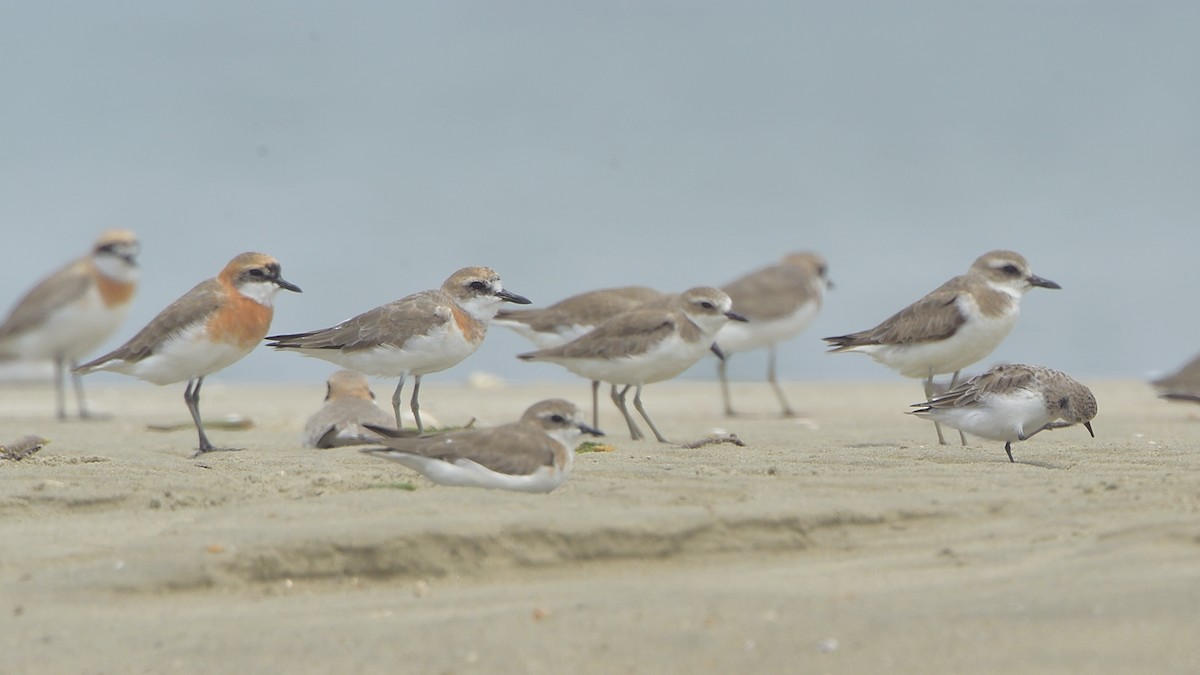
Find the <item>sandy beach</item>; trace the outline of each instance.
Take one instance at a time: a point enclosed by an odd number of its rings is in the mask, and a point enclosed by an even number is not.
[[[1052,673],[1200,673],[1200,406],[1161,402],[1144,382],[1089,382],[1100,404],[1093,440],[1081,427],[1044,433],[1013,448],[1018,464],[1009,463],[1000,443],[973,439],[969,447],[937,446],[932,424],[901,413],[921,396],[919,383],[897,379],[873,384],[787,384],[802,419],[774,418],[775,400],[761,383],[735,384],[737,406],[760,414],[725,421],[714,382],[674,382],[647,387],[645,403],[668,438],[689,442],[720,426],[748,443],[692,449],[631,440],[611,405],[600,420],[616,450],[579,455],[572,479],[549,496],[436,486],[404,468],[348,449],[301,449],[303,420],[320,405],[324,387],[224,385],[218,378],[205,386],[203,409],[209,420],[236,413],[254,421],[251,430],[211,430],[213,443],[246,449],[189,459],[197,438],[189,424],[173,432],[146,431],[147,423],[188,423],[180,386],[159,388],[139,383],[91,387],[93,409],[114,414],[108,421],[58,423],[49,387],[0,387],[0,444],[34,432],[53,442],[22,462],[0,460],[0,673],[410,672],[415,673],[581,672]],[[532,385],[482,390],[431,381],[422,388],[422,403],[446,425],[506,423],[537,399],[563,395],[586,407],[587,384]]]

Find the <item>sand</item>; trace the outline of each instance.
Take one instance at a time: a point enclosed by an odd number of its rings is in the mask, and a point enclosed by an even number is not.
[[[738,406],[762,414],[724,421],[715,382],[674,382],[647,387],[645,401],[665,435],[691,441],[720,425],[749,443],[689,449],[630,440],[614,411],[601,418],[616,451],[580,455],[572,479],[549,496],[439,487],[399,466],[346,449],[312,450],[298,447],[303,421],[319,404],[324,388],[226,385],[214,379],[203,392],[209,418],[237,412],[255,421],[253,430],[210,432],[213,442],[247,448],[190,460],[194,431],[146,432],[146,423],[186,422],[181,386],[93,386],[93,408],[117,414],[111,421],[57,423],[48,388],[0,389],[0,443],[37,432],[54,442],[23,462],[0,462],[0,673],[401,672],[405,673],[608,672],[1049,673],[1200,672],[1200,406],[1160,402],[1143,382],[1091,382],[1100,404],[1094,440],[1080,427],[1052,432],[1016,446],[1012,465],[997,442],[937,446],[931,423],[900,414],[920,393],[916,382],[787,385],[802,420],[776,418],[770,391],[754,382],[735,385]],[[565,395],[586,404],[586,383],[475,390],[430,380],[422,390],[422,402],[446,424],[510,421],[536,399]]]

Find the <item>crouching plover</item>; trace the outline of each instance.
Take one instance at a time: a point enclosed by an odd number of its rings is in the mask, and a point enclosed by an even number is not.
[[[372,443],[375,435],[367,431],[363,424],[369,424],[386,427],[392,423],[392,418],[376,405],[374,393],[370,390],[367,378],[361,373],[350,370],[339,370],[329,377],[327,383],[327,393],[324,406],[307,420],[304,435],[305,447],[326,448]]]
[[[654,304],[619,314],[601,324],[588,333],[562,346],[519,355],[522,360],[541,360],[556,363],[585,378],[624,386],[619,393],[614,389],[613,400],[624,416],[633,439],[638,440],[644,437],[627,409],[626,396],[630,387],[636,387],[634,405],[660,442],[667,442],[647,414],[641,402],[642,385],[675,377],[699,360],[711,347],[716,333],[729,319],[745,321],[744,317],[732,312],[732,303],[728,295],[716,288],[698,287],[686,291],[665,304]]]
[[[407,375],[414,375],[414,385],[410,403],[418,433],[423,433],[418,397],[422,375],[449,369],[474,352],[484,339],[489,323],[503,302],[529,304],[530,300],[503,289],[500,277],[494,270],[484,267],[468,267],[455,272],[437,289],[419,292],[368,311],[329,328],[307,332],[269,336],[269,346],[329,361],[341,366],[371,375],[400,377],[392,398],[396,427],[401,428],[400,406],[402,389]]]
[[[1001,364],[940,395],[913,406],[912,414],[988,439],[1005,441],[1005,451],[1012,462],[1011,442],[1025,440],[1042,431],[1082,424],[1094,438],[1091,422],[1098,410],[1096,400],[1088,388],[1062,372],[1044,367],[1019,364]]]
[[[273,315],[273,299],[280,288],[299,293],[301,288],[282,279],[280,265],[272,256],[250,252],[234,257],[215,278],[204,281],[167,307],[130,340],[110,353],[78,367],[75,372],[83,374],[98,370],[120,372],[160,385],[187,380],[184,399],[198,432],[199,448],[195,456],[217,450],[209,441],[203,427],[199,408],[200,392],[205,377],[238,361],[251,351],[268,331]]]
[[[1021,255],[1010,251],[992,251],[981,256],[973,263],[967,274],[952,278],[927,295],[871,329],[846,335],[822,338],[832,346],[831,352],[862,352],[906,377],[925,378],[925,398],[933,399],[933,379],[935,375],[953,372],[950,389],[957,385],[959,371],[989,355],[1011,330],[1019,314],[1019,302],[1024,293],[1034,287],[1060,289],[1059,284],[1032,274],[1029,265]],[[935,423],[939,443],[946,444],[940,426]],[[966,438],[960,433],[961,442],[966,445]]]
[[[89,254],[72,262],[38,283],[21,298],[0,327],[0,358],[15,358],[34,361],[54,361],[58,419],[66,419],[65,375],[68,367],[76,367],[80,358],[92,352],[110,337],[127,315],[136,289],[138,273],[136,258],[140,248],[135,234],[126,230],[109,230],[98,238]],[[79,418],[89,418],[80,377],[72,372]]]
[[[602,432],[586,424],[575,405],[565,400],[553,399],[539,402],[528,408],[519,421],[497,427],[455,431],[414,438],[395,438],[393,430],[367,425],[382,436],[377,441],[390,449],[366,449],[362,452],[403,464],[441,485],[493,488],[527,492],[550,492],[562,484],[572,471],[577,443],[582,433],[601,436]]]
[[[647,303],[663,301],[669,295],[647,287],[632,286],[604,289],[578,294],[544,308],[528,309],[502,309],[497,313],[494,323],[511,329],[532,342],[541,350],[561,346],[583,335],[617,314],[637,308]],[[592,400],[593,426],[599,426],[598,413],[598,392],[600,381],[592,380]]]
[[[749,322],[729,322],[716,335],[716,345],[726,357],[717,362],[726,416],[734,416],[727,379],[727,359],[734,353],[768,347],[767,379],[773,388],[785,417],[795,415],[776,379],[776,344],[793,337],[803,331],[815,317],[821,306],[827,285],[827,264],[822,257],[814,253],[803,252],[786,255],[779,263],[752,272],[721,288],[732,298],[734,310],[747,318]]]

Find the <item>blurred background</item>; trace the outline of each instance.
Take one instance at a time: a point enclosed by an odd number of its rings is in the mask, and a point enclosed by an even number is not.
[[[0,311],[6,312],[35,281],[84,251],[105,227],[133,228],[142,237],[142,284],[130,318],[107,347],[122,343],[166,305],[246,249],[272,253],[303,295],[280,294],[273,332],[315,329],[440,282],[460,266],[488,264],[502,273],[506,287],[544,306],[581,290],[640,283],[666,290],[725,283],[791,251],[809,249],[825,254],[836,286],[810,330],[780,350],[783,379],[882,379],[899,377],[862,355],[825,355],[819,338],[868,328],[966,268],[982,252],[1005,247],[1024,253],[1037,274],[1062,283],[1063,291],[1036,289],[1026,296],[1019,325],[987,362],[1020,361],[1058,367],[1078,377],[1142,377],[1174,368],[1199,351],[1200,133],[1200,4],[1054,1],[664,2],[244,2],[164,3],[145,0],[8,4],[0,28],[0,226],[5,234],[0,279]],[[477,354],[436,380],[459,381],[480,370],[514,381],[574,379],[560,367],[516,361],[529,344],[497,326]],[[322,381],[335,367],[324,362],[260,349],[215,377],[229,381]],[[760,379],[765,353],[735,356],[729,369],[736,379]],[[707,358],[687,375],[711,379],[716,364]]]

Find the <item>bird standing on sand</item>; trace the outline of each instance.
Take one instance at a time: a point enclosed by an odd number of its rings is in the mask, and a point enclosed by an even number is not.
[[[329,328],[306,332],[268,336],[269,346],[276,349],[294,351],[370,375],[400,377],[391,400],[397,429],[402,428],[400,412],[402,388],[408,375],[415,376],[410,405],[419,434],[424,431],[419,411],[419,393],[422,376],[451,368],[474,352],[483,341],[489,324],[503,302],[530,304],[529,299],[504,290],[499,274],[487,267],[467,267],[454,272],[438,289],[422,291],[368,311]]]
[[[214,447],[207,438],[199,410],[200,390],[206,376],[223,369],[243,358],[260,342],[268,330],[273,316],[273,300],[279,289],[300,292],[301,288],[283,279],[279,262],[267,254],[248,252],[234,257],[216,277],[202,282],[163,310],[130,340],[113,351],[77,368],[79,375],[101,370],[123,373],[160,385],[188,381],[183,398],[198,432],[199,446],[196,455],[224,449]]]
[[[776,344],[797,335],[809,325],[820,309],[828,285],[826,261],[815,253],[802,252],[787,255],[780,262],[749,273],[722,287],[732,300],[734,310],[746,318],[748,322],[728,322],[716,335],[716,345],[725,358],[718,361],[718,370],[726,416],[734,417],[727,377],[727,362],[732,354],[766,347],[768,351],[767,381],[771,384],[786,418],[795,414],[777,381],[776,372]]]
[[[139,244],[135,234],[127,230],[109,230],[100,235],[89,254],[74,261],[39,282],[20,299],[0,326],[0,357],[37,361],[51,360],[54,364],[58,419],[66,419],[65,378],[69,368],[73,370],[81,358],[92,352],[111,336],[128,314],[137,285]],[[79,419],[92,418],[87,408],[81,378],[72,372]]]

